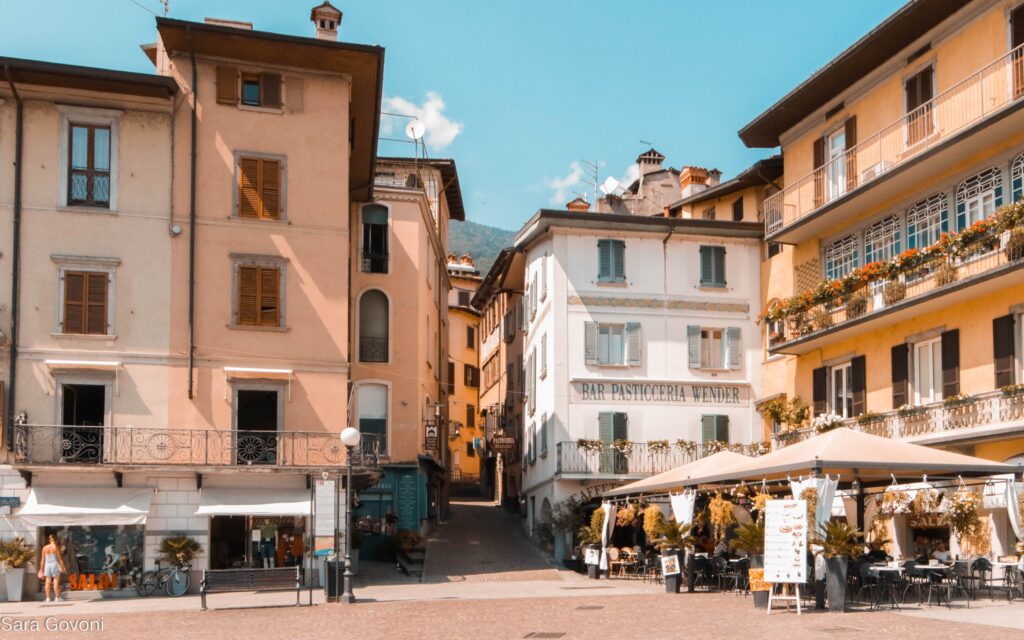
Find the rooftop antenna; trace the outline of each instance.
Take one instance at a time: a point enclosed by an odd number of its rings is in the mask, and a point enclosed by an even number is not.
[[[593,187],[593,192],[594,202],[596,205],[600,181],[599,180],[599,164],[596,162],[592,162],[585,160],[580,161],[592,172],[587,176],[589,179],[584,181],[589,185]]]
[[[169,13],[169,8],[170,0],[159,0],[162,5],[163,5],[164,11],[164,17],[167,17]]]

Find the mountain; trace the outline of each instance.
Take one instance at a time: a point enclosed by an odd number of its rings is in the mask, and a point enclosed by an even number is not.
[[[468,253],[473,257],[474,261],[482,276],[486,274],[501,250],[511,245],[516,232],[502,229],[466,220],[467,221],[450,221],[449,226],[449,250],[457,255]]]

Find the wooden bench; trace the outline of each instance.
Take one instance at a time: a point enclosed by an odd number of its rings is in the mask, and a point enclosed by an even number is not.
[[[301,567],[282,567],[280,568],[255,568],[212,570],[204,570],[200,590],[202,610],[207,610],[206,599],[208,593],[296,591],[296,606],[300,605],[301,589]]]

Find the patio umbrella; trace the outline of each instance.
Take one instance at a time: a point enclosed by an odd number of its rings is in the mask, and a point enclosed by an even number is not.
[[[915,481],[925,475],[937,477],[982,477],[1019,471],[1017,467],[966,455],[869,434],[843,427],[835,429],[757,458],[753,458],[739,465],[690,478],[689,484],[722,484],[740,481],[780,480],[816,472],[823,475],[839,476],[841,484],[848,484],[857,478],[864,486],[881,485],[893,481]]]
[[[754,459],[728,450],[724,450],[714,454],[650,477],[642,479],[604,493],[604,497],[611,497],[649,493],[663,493],[667,491],[693,485],[689,480],[693,478],[726,471],[731,468]]]

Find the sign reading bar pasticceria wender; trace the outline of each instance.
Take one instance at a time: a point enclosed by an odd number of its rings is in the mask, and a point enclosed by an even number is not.
[[[645,403],[699,405],[729,405],[740,406],[748,404],[749,400],[748,386],[744,385],[698,383],[620,381],[581,381],[571,383],[572,393],[572,402],[580,403],[591,402]]]

